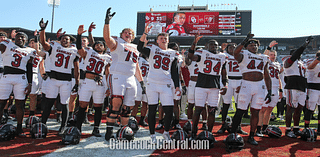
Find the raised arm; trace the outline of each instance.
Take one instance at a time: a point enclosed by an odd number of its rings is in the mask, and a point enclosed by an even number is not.
[[[43,47],[43,48],[45,51],[49,51],[51,48],[50,44],[47,42],[46,43],[45,28],[47,27],[48,21],[48,19],[45,24],[43,21],[43,17],[39,23],[40,29],[41,27],[40,32],[40,42]]]
[[[265,55],[269,55],[269,53],[272,47],[276,45],[277,44],[279,44],[274,40],[271,42],[270,42],[269,46],[267,48],[264,52]]]
[[[115,14],[115,12],[111,14],[110,12],[111,8],[112,7],[108,8],[105,19],[105,23],[103,32],[103,36],[107,46],[108,48],[109,46],[110,52],[114,51],[117,47],[117,42],[111,37],[110,32],[110,27],[109,23],[112,18]]]
[[[238,44],[234,50],[234,58],[240,63],[242,61],[243,57],[244,56],[240,53],[244,46],[248,41],[250,39],[255,35],[253,34],[250,33],[250,31],[247,35],[247,36],[239,45]]]
[[[95,22],[92,22],[89,27],[88,32],[89,45],[92,46],[94,43],[95,42],[91,32],[92,32],[92,30],[96,28],[96,24],[93,23]]]
[[[320,64],[320,57],[316,57],[318,58],[316,59],[308,65],[307,69],[314,69],[319,62]]]
[[[80,25],[78,29],[78,31],[76,43],[76,48],[78,49],[78,53],[84,60],[85,58],[87,54],[87,53],[83,47],[82,46],[81,35],[85,32],[87,31],[85,30],[84,29],[84,25]]]
[[[293,52],[290,58],[289,58],[285,61],[284,66],[285,68],[289,68],[296,60],[300,58],[303,52],[310,42],[311,42],[313,38],[314,37],[310,36],[305,40],[305,44],[304,42],[303,45]]]
[[[148,32],[151,30],[152,26],[151,27],[149,26],[150,22],[148,22],[146,26],[143,34],[140,39],[137,47],[138,51],[145,55],[145,56],[149,57],[150,53],[150,49],[145,47],[146,43],[144,42],[148,40],[146,39]]]
[[[195,36],[194,40],[190,48],[189,49],[188,56],[187,58],[191,59],[193,61],[197,61],[199,60],[199,56],[198,55],[194,55],[195,49],[198,42],[203,36],[200,36],[200,35],[199,31]]]

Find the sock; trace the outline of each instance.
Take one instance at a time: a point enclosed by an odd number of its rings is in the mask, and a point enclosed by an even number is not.
[[[257,132],[260,132],[261,130],[261,126],[257,126]]]
[[[169,131],[171,123],[173,116],[173,106],[163,106],[163,110],[165,114],[164,121],[164,127],[165,131]]]
[[[8,109],[4,109],[4,113],[8,113]]]
[[[55,99],[53,99],[45,98],[45,101],[43,101],[47,104],[43,104],[44,110],[43,108],[42,119],[42,123],[46,124],[48,118],[51,112],[51,109],[54,103]]]
[[[62,109],[62,118],[61,127],[66,127],[66,123],[69,112],[68,109],[68,104],[63,104],[65,105],[61,105]]]
[[[309,128],[309,123],[305,123],[305,128]]]
[[[18,134],[24,131],[22,129],[22,124],[17,124],[17,132]]]
[[[141,116],[140,119],[139,123],[143,123],[145,119],[145,116]]]
[[[79,107],[79,110],[77,115],[77,119],[76,126],[80,131],[81,132],[82,123],[83,123],[85,117],[83,116],[85,116],[85,112],[86,108]]]
[[[251,130],[249,136],[253,137],[254,136],[254,132],[251,132]]]
[[[73,113],[74,112],[69,112],[69,117],[72,117]]]
[[[95,128],[97,126],[98,128],[101,122],[102,114],[102,107],[94,107],[95,112],[94,115],[94,124]]]
[[[268,125],[263,125],[262,131],[265,131],[267,129]]]

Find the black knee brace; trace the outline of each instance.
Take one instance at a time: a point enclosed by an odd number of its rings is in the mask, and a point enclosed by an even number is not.
[[[208,111],[209,115],[211,115],[215,116],[215,112],[217,108],[218,107],[214,107],[208,106]]]
[[[129,106],[124,107],[124,105],[121,110],[120,116],[123,117],[129,117],[131,113],[131,110]]]
[[[117,119],[118,115],[120,114],[120,110],[118,111],[113,110],[113,107],[111,103],[110,106],[110,107],[108,111],[106,116],[109,118],[113,119]],[[116,114],[116,116],[112,115],[110,114]]]

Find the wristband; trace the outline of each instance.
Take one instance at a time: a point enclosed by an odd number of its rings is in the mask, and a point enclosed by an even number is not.
[[[270,48],[268,45],[267,50],[271,50],[271,46]]]
[[[148,35],[148,34],[144,32],[143,34]]]
[[[283,92],[283,90],[281,89],[279,89],[279,92]]]
[[[181,82],[182,85],[184,82],[184,80],[179,81]]]

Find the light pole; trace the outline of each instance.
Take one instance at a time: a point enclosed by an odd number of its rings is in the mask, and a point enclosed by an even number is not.
[[[60,0],[48,0],[48,4],[51,8],[52,5],[52,18],[51,29],[51,33],[53,33],[53,28],[54,14],[54,8],[59,6],[60,4]]]

